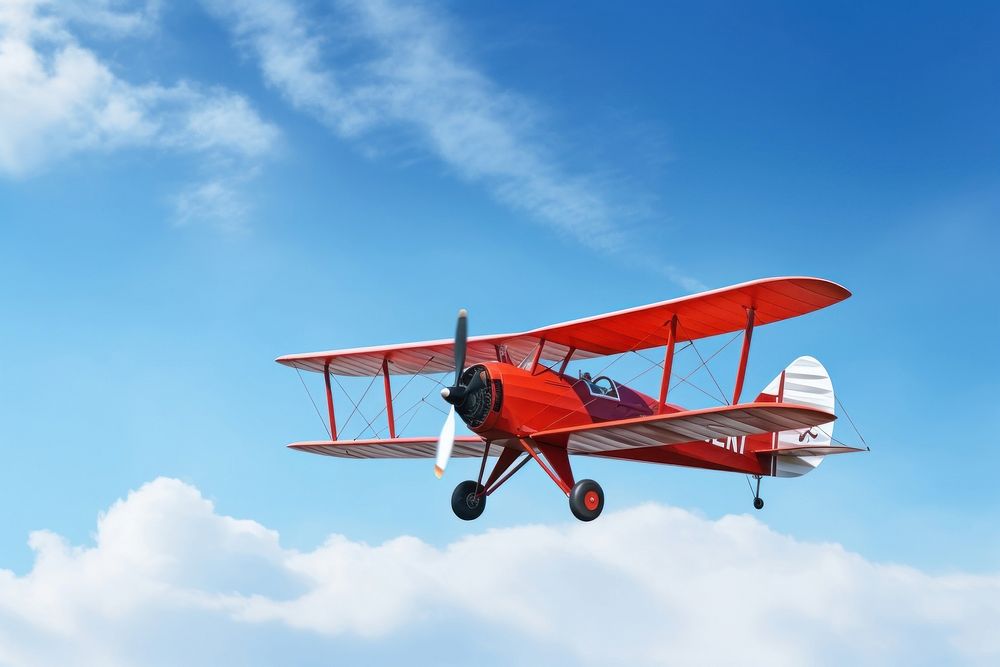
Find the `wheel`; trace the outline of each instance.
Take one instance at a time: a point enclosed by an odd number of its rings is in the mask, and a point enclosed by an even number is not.
[[[452,495],[451,504],[453,511],[458,518],[468,521],[478,518],[484,511],[486,503],[486,495],[479,495],[486,489],[475,481],[467,480],[457,485]]]
[[[756,510],[761,510],[764,506],[764,501],[759,497],[755,497],[754,502],[753,500],[753,505]]]
[[[604,493],[599,484],[592,480],[587,479],[578,481],[573,487],[569,495],[569,502],[570,508],[575,517],[582,521],[591,521],[595,519],[601,514],[604,504]]]

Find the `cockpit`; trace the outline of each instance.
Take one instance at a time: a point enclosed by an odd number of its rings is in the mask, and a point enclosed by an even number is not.
[[[578,378],[585,383],[591,395],[598,397],[614,399],[619,401],[619,395],[617,385],[615,382],[606,376],[599,376],[596,378],[592,378],[590,373],[582,372]]]

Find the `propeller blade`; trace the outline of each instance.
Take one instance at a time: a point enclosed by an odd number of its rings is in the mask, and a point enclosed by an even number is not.
[[[452,406],[443,425],[437,444],[436,453],[436,460],[434,470],[435,476],[440,479],[443,475],[446,466],[451,454],[455,438],[456,423],[455,422],[455,408]]]
[[[463,308],[459,311],[456,329],[454,349],[455,355],[455,378],[454,385],[458,387],[463,370],[465,367],[467,334],[467,310]]]

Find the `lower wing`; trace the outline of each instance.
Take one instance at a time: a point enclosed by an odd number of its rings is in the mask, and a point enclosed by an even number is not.
[[[412,459],[423,458],[434,459],[437,441],[437,437],[407,437],[403,438],[334,441],[310,441],[291,443],[288,447],[299,451],[343,458],[369,459],[407,458]],[[457,436],[455,440],[452,457],[482,457],[483,453],[484,440],[477,436]],[[498,456],[504,447],[498,444],[491,444],[489,456]]]
[[[544,443],[567,447],[568,453],[587,454],[625,449],[660,446],[809,428],[833,421],[836,417],[831,413],[808,406],[783,403],[748,403],[641,417],[622,420],[540,431],[531,435],[531,439]]]

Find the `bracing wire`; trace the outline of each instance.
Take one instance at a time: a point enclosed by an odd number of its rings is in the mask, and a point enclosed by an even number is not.
[[[373,385],[375,379],[379,375],[373,375],[371,380],[359,399],[356,403],[350,395],[339,381],[335,375],[331,375],[338,386],[352,404],[354,408],[341,428],[341,430],[346,430],[347,425],[355,413],[358,413],[367,425],[367,429],[363,429],[359,432],[358,437],[366,430],[371,430],[374,436],[376,433],[371,423],[360,409],[360,405]]]
[[[323,425],[330,438],[332,439],[332,434],[330,430],[329,425],[322,415],[315,401],[312,396],[310,391],[302,376],[300,369],[296,367],[295,369],[302,385],[306,392],[310,400],[319,419]]]
[[[701,361],[701,366],[704,367],[718,390],[720,394],[723,404],[727,404],[730,402],[725,398],[725,394],[715,377],[710,368],[698,349],[693,340],[691,340],[691,345]],[[735,336],[734,338],[731,340],[735,340]]]
[[[838,396],[834,396],[837,403],[843,411],[849,422],[861,441],[865,446],[868,451],[870,451],[870,447],[850,416],[845,406]]]
[[[432,354],[415,373],[411,373],[406,382],[398,389],[394,393],[391,398],[394,404],[395,400],[401,395],[413,380],[417,376],[422,374],[423,369],[435,358]],[[371,420],[372,425],[387,411],[384,405]],[[388,431],[388,420],[386,426],[378,430],[375,434],[376,439],[381,437],[382,433]],[[401,414],[396,416],[396,419],[400,419],[410,410],[408,409]],[[402,431],[399,431],[396,436],[398,436]]]
[[[721,400],[699,386],[689,380],[695,374],[703,367],[711,374],[708,363],[724,350],[742,334],[737,333],[718,349],[705,359],[698,353],[701,363],[682,378],[672,373],[672,377],[677,379],[677,382],[687,384],[715,401],[719,402],[723,405],[728,405],[729,402],[723,397]],[[656,361],[650,359],[637,350],[632,352],[638,356],[662,369],[664,365],[660,362]],[[678,350],[679,352],[688,347],[694,347],[693,341],[688,341],[688,344]],[[720,386],[716,382],[717,389]],[[715,381],[714,375],[712,378]]]
[[[671,373],[672,382],[682,383],[690,386],[705,395],[713,401],[726,405],[726,401],[720,401],[720,399],[688,379],[702,367],[698,366],[686,376],[680,377],[675,373]],[[637,351],[632,352],[653,365],[625,383],[627,385],[642,375],[655,368],[663,369],[663,363],[649,359],[649,358]],[[679,349],[678,352],[691,346],[690,344]]]
[[[404,426],[403,431],[410,425],[420,411],[420,408],[424,405],[428,405],[446,414],[448,414],[433,404],[427,401],[427,399],[433,392],[436,387],[430,390],[429,392],[419,399],[415,406],[419,406],[413,413],[410,418]]]

